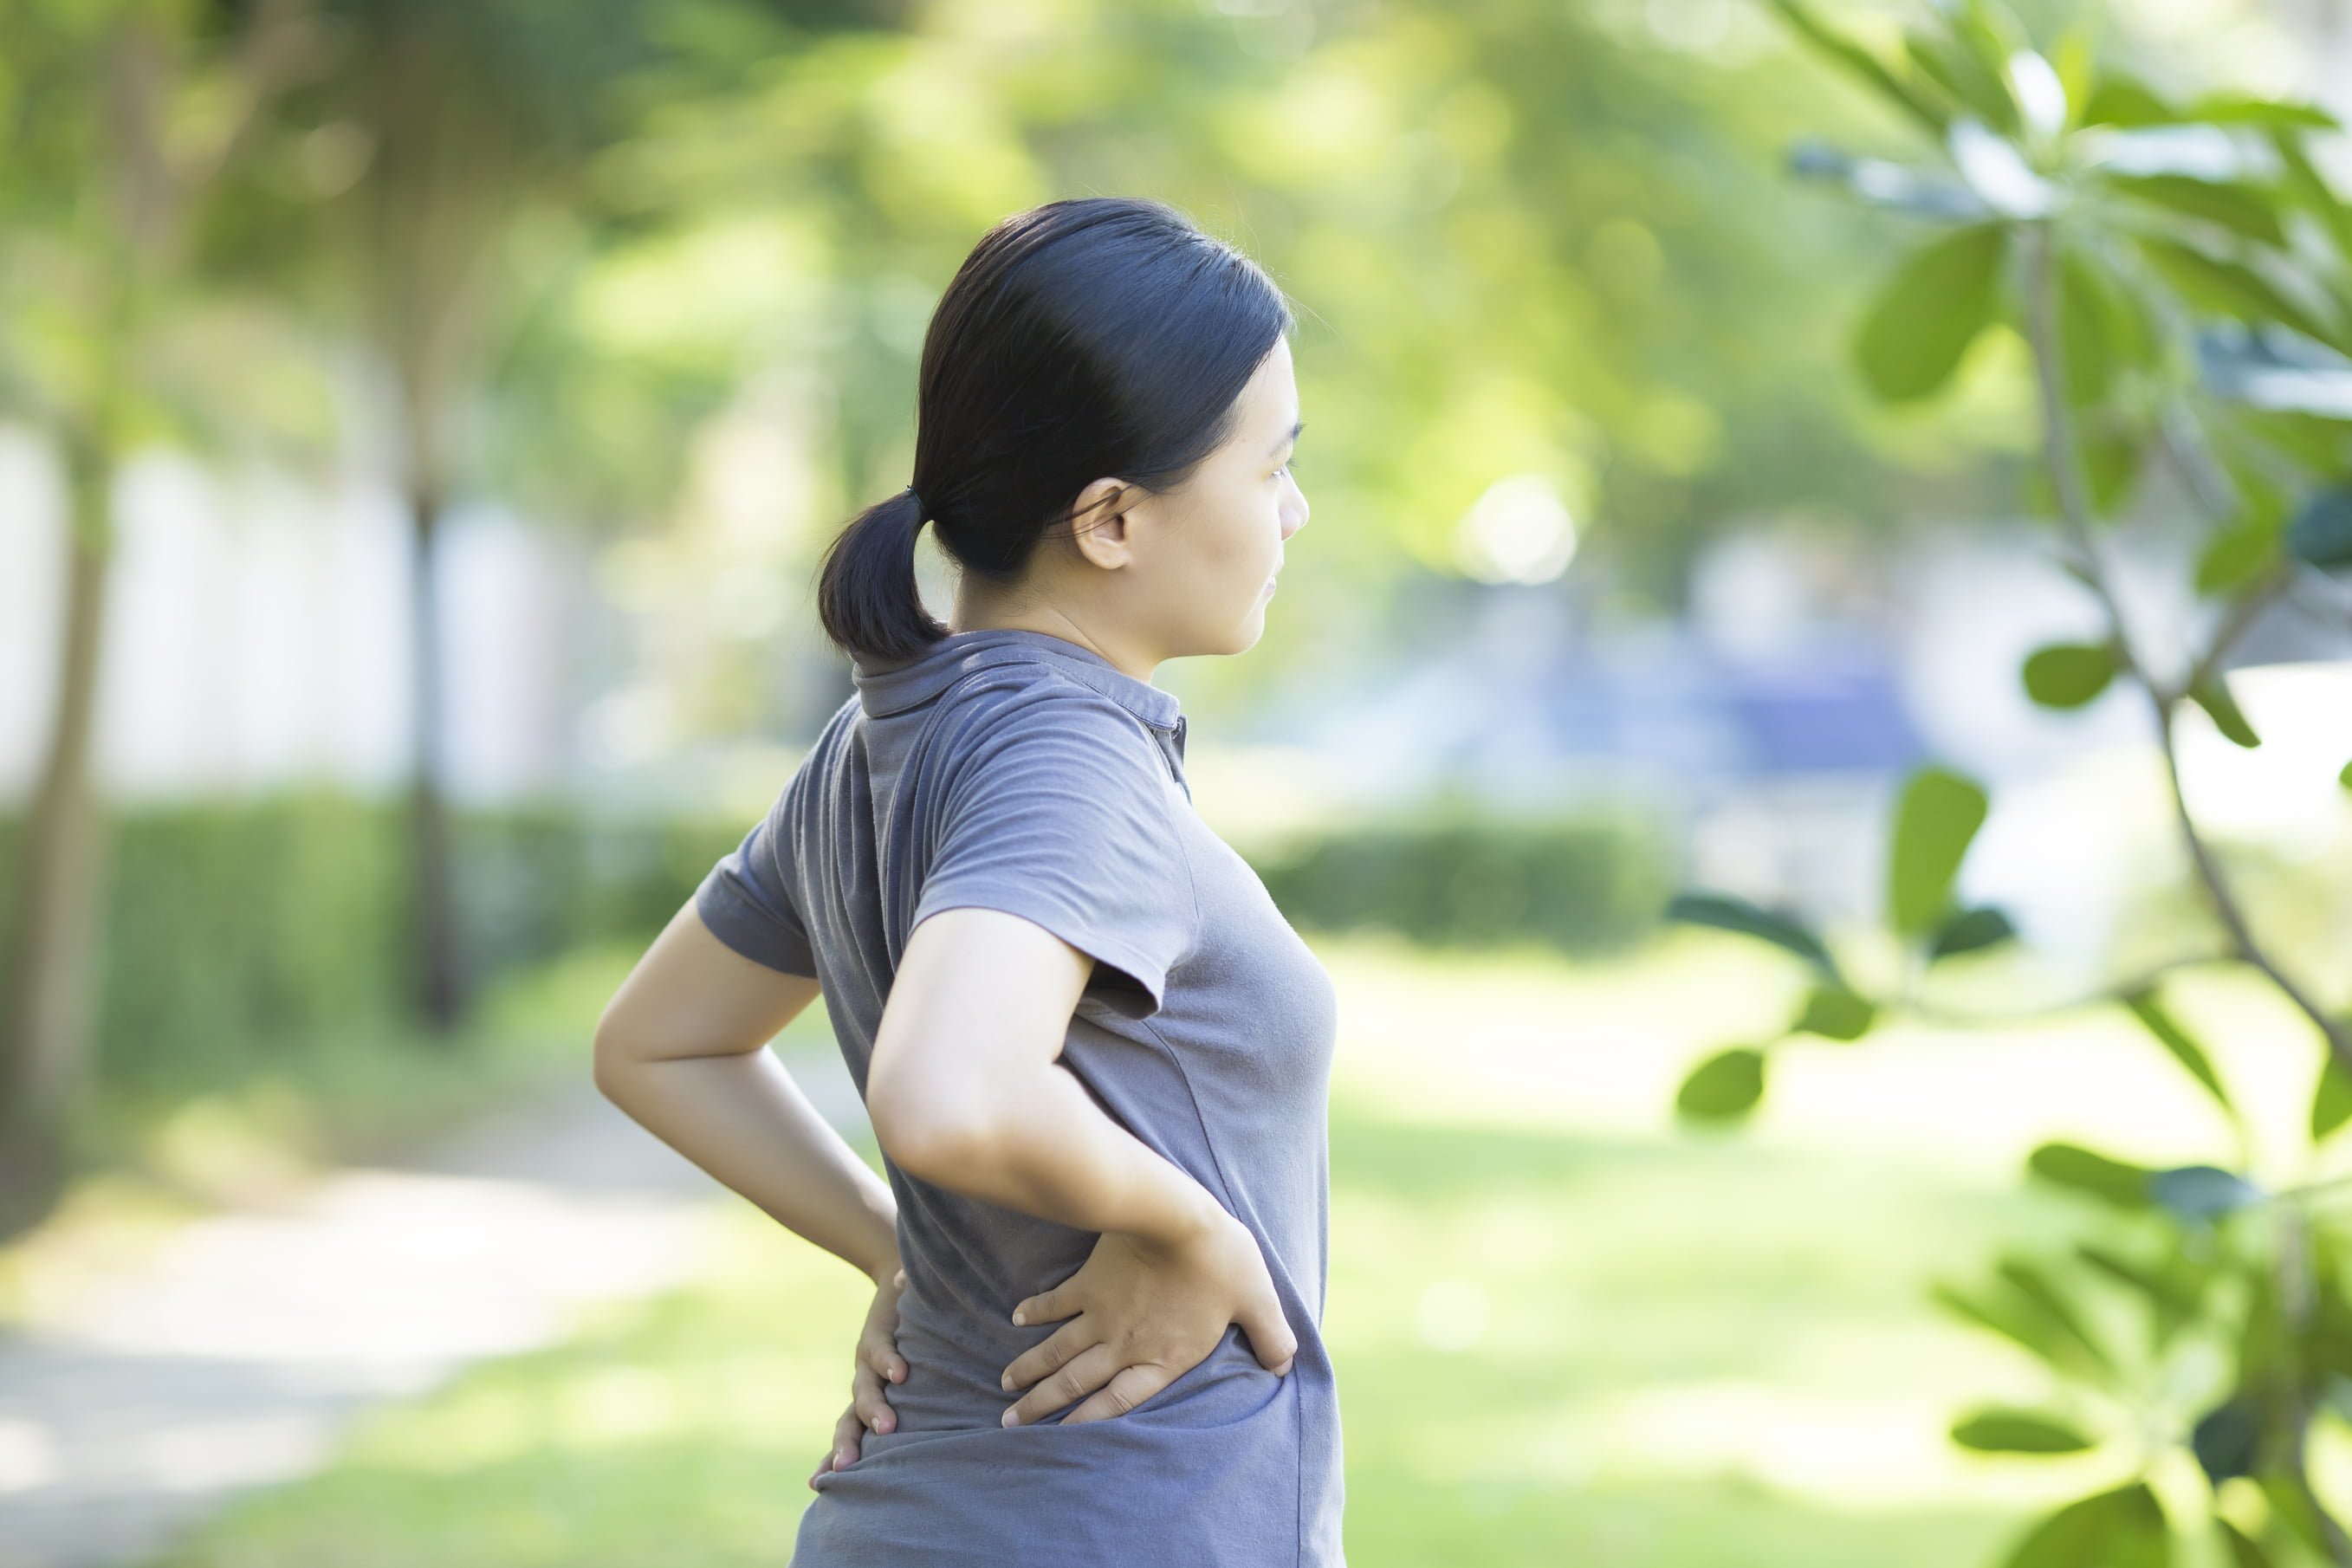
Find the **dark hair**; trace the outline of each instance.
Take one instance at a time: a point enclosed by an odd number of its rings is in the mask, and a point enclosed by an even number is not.
[[[1257,265],[1165,204],[1146,198],[1093,197],[1054,201],[1002,219],[981,238],[944,291],[928,327],[919,366],[918,426],[911,487],[859,512],[826,549],[817,594],[825,635],[859,663],[899,663],[949,633],[921,605],[913,560],[922,521],[931,520],[941,546],[961,569],[1001,583],[1017,580],[1049,528],[1073,521],[1076,494],[1097,477],[1117,476],[1155,493],[1178,487],[1230,436],[1238,395],[1296,319],[1283,293]]]

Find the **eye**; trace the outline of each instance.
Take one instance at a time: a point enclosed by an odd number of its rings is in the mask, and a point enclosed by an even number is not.
[[[1296,454],[1276,470],[1276,474],[1291,472],[1297,467]]]

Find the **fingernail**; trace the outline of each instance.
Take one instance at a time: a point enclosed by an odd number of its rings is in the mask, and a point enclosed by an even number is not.
[[[1025,1326],[1025,1321],[1024,1312],[1016,1310],[1012,1316],[1012,1322],[1016,1326]]]
[[[1001,1419],[1001,1425],[1007,1427],[1017,1426],[1019,1422],[1017,1408],[1007,1408]]]

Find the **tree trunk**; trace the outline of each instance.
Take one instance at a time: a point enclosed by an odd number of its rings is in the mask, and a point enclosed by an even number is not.
[[[437,486],[421,473],[421,465],[412,468],[407,500],[412,524],[413,769],[410,795],[412,866],[411,914],[421,1020],[438,1037],[451,1036],[467,1010],[467,978],[461,967],[452,865],[451,831],[446,796],[439,602],[436,582],[437,526],[441,502]]]
[[[70,1173],[69,1117],[86,1074],[106,842],[92,781],[92,744],[111,553],[110,503],[116,458],[102,440],[73,437],[66,441],[69,517],[66,592],[58,693],[45,763],[24,824],[10,940],[0,988],[0,1237],[17,1235],[51,1213]]]

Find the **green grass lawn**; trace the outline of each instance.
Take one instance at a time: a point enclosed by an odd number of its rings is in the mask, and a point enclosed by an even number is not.
[[[1731,1136],[1677,1129],[1669,1106],[1683,1071],[1720,1045],[1769,1037],[1801,989],[1792,965],[1736,939],[1683,931],[1631,961],[1580,965],[1536,952],[1431,956],[1375,937],[1317,940],[1343,999],[1332,1108],[1334,1225],[1326,1332],[1339,1364],[1348,1461],[1347,1547],[1351,1563],[1974,1568],[1993,1563],[2037,1511],[2129,1473],[2119,1448],[2057,1460],[1998,1459],[1958,1450],[1945,1429],[1970,1404],[2044,1398],[2038,1363],[1930,1304],[1928,1279],[1980,1280],[1997,1247],[2052,1250],[2105,1223],[2075,1198],[2023,1186],[2019,1161],[2037,1141],[2061,1134],[2163,1163],[2229,1158],[2219,1121],[2124,1014],[2091,1013],[1996,1033],[1901,1030],[1857,1046],[1807,1039],[1775,1056],[1768,1103],[1751,1128]],[[562,1348],[480,1366],[429,1397],[372,1414],[325,1474],[247,1500],[162,1562],[174,1567],[781,1564],[847,1384],[849,1338],[870,1294],[861,1278],[735,1203],[706,1273],[689,1289],[587,1320]],[[2235,977],[2195,976],[2174,998],[2260,1121],[2292,1128],[2317,1057],[2291,1017]],[[2199,1485],[2174,1465],[2157,1480],[2178,1521],[2194,1523]]]

